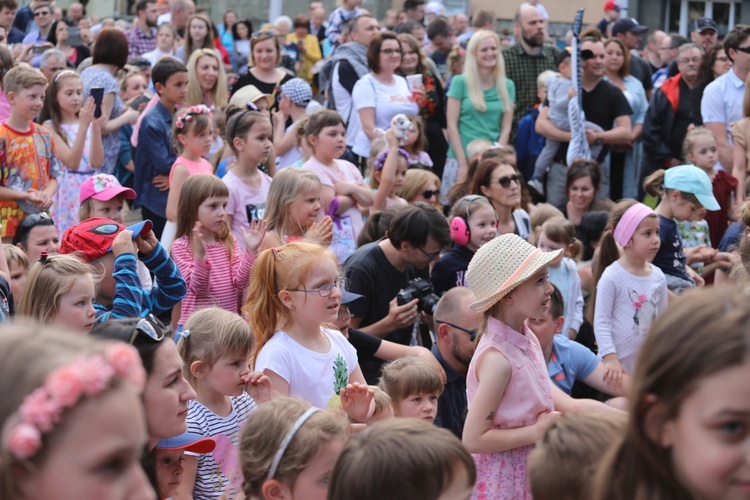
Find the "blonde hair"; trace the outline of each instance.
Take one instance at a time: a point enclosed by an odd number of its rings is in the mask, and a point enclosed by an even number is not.
[[[5,258],[9,266],[13,263],[17,263],[18,264],[25,269],[29,269],[29,263],[28,256],[18,247],[14,245],[10,244],[3,244],[3,250]]]
[[[3,396],[0,400],[0,428],[4,428],[22,404],[24,399],[43,385],[48,375],[57,369],[83,357],[98,355],[103,356],[106,348],[110,343],[86,336],[72,335],[57,328],[29,323],[17,323],[0,328],[0,392]],[[31,459],[20,460],[8,453],[5,441],[0,448],[0,498],[20,498],[18,469],[29,470],[37,466],[46,457],[45,448],[54,445],[56,435],[65,429],[76,408],[66,408],[62,416],[64,423],[55,426],[50,432],[43,435],[41,452]],[[113,376],[110,389],[95,396],[97,399],[120,387],[120,379]],[[87,397],[81,397],[78,404],[91,400]]]
[[[311,171],[292,168],[286,168],[278,172],[274,177],[271,183],[267,199],[265,215],[268,231],[275,231],[282,237],[290,233],[292,227],[296,222],[291,220],[290,207],[295,201],[304,197],[316,190],[320,193],[322,185],[318,176]],[[298,225],[303,235],[306,229]]]
[[[188,72],[188,80],[187,103],[190,105],[204,104],[203,91],[197,77],[197,69],[198,59],[205,56],[212,57],[215,59],[218,65],[218,76],[214,88],[209,92],[213,106],[220,108],[225,107],[228,102],[228,91],[226,73],[222,62],[213,48],[204,48],[196,50],[191,54],[186,65]]]
[[[581,414],[565,414],[549,427],[528,458],[528,474],[534,500],[575,500],[581,498],[592,498],[593,488],[591,478],[595,476],[598,467],[610,444],[623,436],[628,417],[624,414],[598,413],[585,413]]]
[[[709,137],[715,140],[713,133],[704,126],[699,126],[688,131],[683,142],[683,154],[687,160],[688,154],[691,154],[696,142],[699,137]]]
[[[3,78],[3,89],[6,95],[11,92],[16,93],[34,86],[40,85],[46,88],[48,85],[48,80],[41,71],[26,65],[21,65],[13,68],[8,71]]]
[[[90,197],[83,201],[80,205],[78,212],[78,217],[80,223],[87,219],[90,218],[93,210],[93,198]],[[128,211],[128,207],[124,193],[121,193],[112,198],[119,199],[123,207],[123,218],[127,215]],[[110,202],[111,200],[105,200]]]
[[[403,198],[410,203],[424,190],[425,186],[431,182],[435,184],[437,190],[440,190],[441,182],[437,175],[430,171],[422,169],[409,169],[406,173],[403,184],[398,196]]]
[[[539,229],[539,235],[543,234],[551,241],[558,244],[564,245],[570,258],[577,261],[583,253],[583,245],[581,241],[576,239],[575,234],[576,229],[574,223],[561,216],[548,219]]]
[[[374,405],[374,410],[372,416],[369,418],[373,418],[383,414],[389,408],[393,409],[393,404],[391,399],[389,395],[378,386],[370,386],[374,393],[373,399]]]
[[[302,400],[284,397],[277,397],[258,407],[248,418],[240,436],[239,460],[244,479],[243,488],[246,498],[260,498],[263,484],[267,481],[267,477],[276,453],[299,417],[311,408],[310,404]],[[348,435],[348,422],[343,412],[321,410],[312,414],[295,432],[279,462],[273,479],[291,487],[302,472],[309,466],[320,449],[336,440],[345,440]]]
[[[416,394],[435,394],[439,396],[444,391],[444,384],[442,379],[435,369],[424,360],[413,356],[400,358],[386,365],[382,369],[379,387],[390,396],[397,414],[398,404],[410,396]]]
[[[178,343],[178,350],[184,362],[183,372],[186,379],[195,387],[196,381],[191,370],[192,362],[199,361],[204,363],[211,368],[223,355],[244,355],[247,359],[252,351],[253,343],[253,335],[248,325],[243,318],[236,314],[217,307],[210,307],[197,311],[191,315],[184,326],[183,334]]]
[[[466,151],[467,157],[470,162],[479,157],[487,150],[493,147],[492,142],[486,139],[475,139],[467,144]]]
[[[472,458],[459,439],[446,429],[439,428],[425,421],[416,419],[392,419],[376,423],[353,437],[343,450],[331,474],[328,498],[332,500],[377,500],[385,498],[396,500],[425,499],[438,499],[445,493],[456,477],[458,466],[464,468],[470,487],[476,482],[476,467]]]
[[[253,355],[253,365],[255,364],[258,354],[278,329],[293,324],[293,319],[287,307],[283,305],[278,293],[283,290],[291,290],[299,288],[307,278],[313,266],[324,258],[328,258],[338,266],[335,254],[327,248],[315,243],[304,241],[299,241],[261,252],[255,262],[252,272],[249,291],[243,312],[250,320],[250,325],[255,337],[256,345]]]
[[[536,246],[539,231],[541,230],[541,226],[548,220],[554,217],[564,217],[564,215],[558,208],[551,204],[547,203],[541,203],[536,205],[530,214],[530,223],[532,230],[527,241]]]
[[[547,88],[547,83],[550,78],[554,77],[559,76],[559,73],[551,70],[546,70],[539,74],[536,80],[537,89],[542,88],[542,87]]]
[[[484,97],[484,93],[481,87],[481,81],[477,59],[477,52],[479,44],[487,39],[493,39],[498,49],[497,56],[497,64],[493,70],[493,79],[496,83],[496,88],[503,106],[503,111],[506,112],[513,109],[513,105],[510,98],[506,84],[506,76],[504,60],[500,47],[500,43],[498,35],[494,31],[486,30],[478,30],[470,39],[467,48],[463,74],[468,92],[469,99],[474,107],[481,112],[487,112],[487,106]]]
[[[89,275],[96,285],[102,277],[94,274],[92,267],[74,255],[55,254],[33,264],[28,271],[17,313],[22,316],[32,318],[44,324],[51,322],[58,313],[60,297],[69,292],[79,278]]]

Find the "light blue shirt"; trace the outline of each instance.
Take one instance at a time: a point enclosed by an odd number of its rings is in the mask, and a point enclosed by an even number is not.
[[[727,132],[727,141],[733,146],[730,124],[743,118],[742,113],[745,88],[745,82],[738,77],[733,69],[713,80],[705,89],[701,103],[701,113],[704,124],[711,123],[723,123]],[[718,166],[725,170],[723,166],[717,163]]]
[[[570,395],[574,384],[576,380],[583,380],[593,373],[600,361],[588,348],[574,341],[569,340],[564,334],[555,334],[553,342],[553,346],[550,360],[547,365],[549,375],[552,382],[566,394]]]

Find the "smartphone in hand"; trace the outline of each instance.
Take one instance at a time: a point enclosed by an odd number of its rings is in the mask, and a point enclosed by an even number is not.
[[[102,104],[104,92],[104,87],[92,87],[90,91],[90,95],[94,98],[95,106],[94,118],[100,118],[102,114]]]

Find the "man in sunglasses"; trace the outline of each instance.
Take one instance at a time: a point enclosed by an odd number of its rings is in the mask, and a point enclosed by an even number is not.
[[[701,102],[701,113],[704,125],[714,134],[718,148],[719,156],[719,163],[716,168],[731,170],[733,175],[739,182],[739,186],[744,187],[745,173],[742,168],[733,169],[733,143],[731,135],[731,123],[741,121],[743,117],[743,101],[745,90],[745,82],[750,70],[750,25],[738,25],[726,35],[723,44],[726,55],[733,63],[732,68],[726,73],[718,77],[705,88]]]
[[[422,203],[403,207],[395,216],[385,237],[380,240],[360,247],[346,261],[345,268],[349,283],[348,291],[364,296],[348,305],[352,316],[350,326],[380,338],[405,345],[413,344],[418,330],[418,298],[403,305],[398,305],[396,297],[401,290],[409,286],[409,281],[416,278],[428,279],[429,275],[429,264],[438,259],[441,252],[451,241],[448,223],[443,215],[435,207]],[[361,366],[367,376],[367,369],[376,372],[375,379],[379,376],[379,365],[374,367]]]
[[[586,120],[600,126],[603,131],[586,130],[587,139],[590,145],[603,145],[597,159],[602,171],[602,184],[599,196],[606,198],[609,194],[608,165],[603,164],[609,150],[608,146],[618,144],[629,144],[631,135],[630,115],[632,110],[622,91],[617,87],[603,79],[605,50],[602,40],[594,37],[585,37],[581,44],[581,75],[583,95],[582,100]],[[536,124],[536,132],[545,137],[562,143],[548,172],[546,191],[548,202],[560,208],[568,202],[565,188],[567,164],[566,159],[568,144],[572,138],[570,132],[559,129],[549,119],[548,102],[540,112]]]
[[[476,335],[483,322],[483,316],[470,310],[469,305],[477,300],[474,295],[467,287],[455,287],[446,292],[439,301],[433,319],[436,340],[431,350],[446,372],[447,379],[444,391],[438,402],[438,412],[434,423],[453,432],[457,437],[461,438],[467,411],[466,376],[475,348]]]
[[[49,34],[52,23],[54,21],[52,4],[48,3],[38,3],[33,11],[34,21],[37,26],[37,30],[31,32],[24,38],[22,43],[25,45],[39,45],[47,42],[47,38]]]

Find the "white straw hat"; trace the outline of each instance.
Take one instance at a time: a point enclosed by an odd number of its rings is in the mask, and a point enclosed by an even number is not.
[[[466,277],[471,291],[475,294],[477,301],[471,304],[470,308],[479,314],[491,308],[495,303],[529,278],[541,268],[558,261],[563,257],[563,249],[551,252],[544,252],[536,248],[515,234],[504,234],[481,246],[472,259],[469,265]]]

